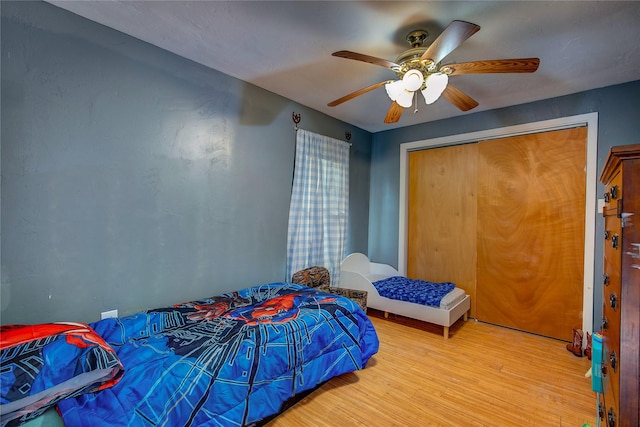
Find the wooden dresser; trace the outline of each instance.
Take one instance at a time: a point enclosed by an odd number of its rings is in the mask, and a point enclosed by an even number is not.
[[[603,213],[605,220],[602,336],[603,334],[602,369],[603,392],[599,396],[598,409],[601,425],[609,427],[626,426],[638,427],[640,423],[639,407],[640,395],[640,240],[640,144],[611,147],[599,180],[605,185],[605,203]]]

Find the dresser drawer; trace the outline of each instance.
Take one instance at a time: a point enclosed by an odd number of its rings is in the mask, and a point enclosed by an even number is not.
[[[619,292],[620,284],[621,251],[622,245],[622,231],[621,220],[616,216],[605,216],[604,244],[604,266],[603,289],[605,293],[613,286],[617,287]]]
[[[603,213],[606,217],[611,214],[618,209],[619,205],[618,201],[622,198],[623,191],[622,185],[623,181],[621,172],[617,171],[613,176],[611,180],[605,186],[604,200],[605,202]]]
[[[619,343],[617,348],[613,346],[609,346],[605,336],[603,339],[602,366],[602,376],[604,400],[608,411],[612,408],[618,408],[619,398],[620,371],[619,368]]]

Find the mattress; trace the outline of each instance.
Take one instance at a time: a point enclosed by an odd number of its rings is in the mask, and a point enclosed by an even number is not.
[[[466,292],[462,289],[456,287],[450,292],[441,299],[440,308],[445,310],[449,310],[465,298]]]
[[[66,425],[78,427],[109,426],[135,427],[152,426],[248,426],[257,424],[282,410],[283,404],[293,397],[313,389],[333,377],[364,368],[369,358],[377,352],[379,344],[373,324],[355,302],[347,298],[291,283],[271,283],[204,299],[146,311],[115,319],[105,319],[92,324],[96,332],[115,349],[125,369],[125,373],[117,384],[110,388],[59,402],[58,406]]]
[[[465,298],[466,292],[462,289],[457,287],[445,295],[442,299],[440,303],[439,308],[446,310],[450,309]],[[368,274],[365,276],[372,284],[377,281],[382,280],[389,278],[389,275],[379,274]]]

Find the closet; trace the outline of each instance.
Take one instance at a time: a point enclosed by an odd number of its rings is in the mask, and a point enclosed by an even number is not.
[[[571,340],[571,330],[582,325],[582,297],[583,293],[586,141],[586,127],[573,128],[490,140],[470,144],[411,152],[409,158],[407,274],[413,277],[439,281],[453,281],[472,296],[472,316],[483,321],[565,340]]]

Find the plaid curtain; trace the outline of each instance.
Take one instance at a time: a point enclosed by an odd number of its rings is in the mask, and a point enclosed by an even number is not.
[[[340,264],[345,255],[349,192],[349,143],[300,129],[297,133],[294,178],[289,215],[287,257],[287,281],[291,280],[293,273],[310,266],[324,266],[330,271],[332,285],[339,283]]]

